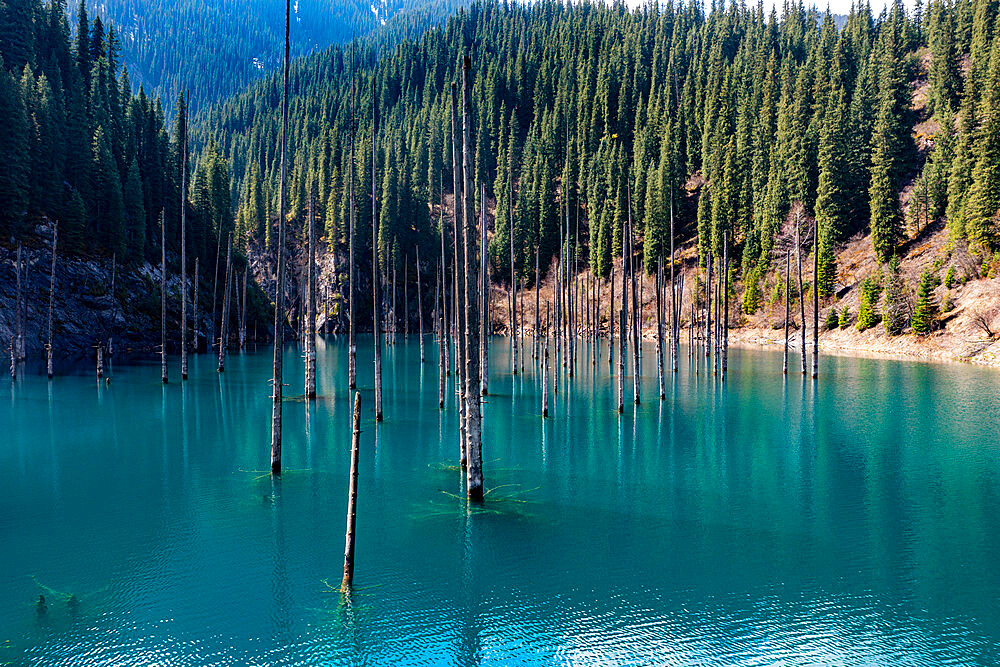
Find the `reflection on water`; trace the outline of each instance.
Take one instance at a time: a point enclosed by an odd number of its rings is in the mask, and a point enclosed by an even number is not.
[[[431,345],[422,368],[416,341],[387,348],[385,423],[373,423],[371,366],[358,364],[363,403],[355,590],[348,600],[339,595],[351,436],[346,346],[332,338],[317,348],[320,401],[302,402],[302,360],[294,346],[286,351],[285,473],[279,481],[269,477],[270,351],[232,355],[221,376],[209,355],[192,359],[190,381],[161,386],[158,365],[115,366],[112,384],[98,383],[88,371],[69,377],[26,376],[11,384],[0,411],[0,563],[0,664],[455,664],[885,665],[996,664],[1000,661],[1000,466],[998,373],[987,369],[839,357],[823,359],[819,383],[782,373],[777,353],[732,350],[724,385],[699,355],[667,382],[667,401],[659,402],[653,349],[644,354],[643,403],[617,415],[617,379],[608,375],[606,349],[596,367],[585,361],[549,395],[551,419],[542,421],[536,368],[511,376],[508,341],[494,341],[484,440],[488,500],[483,508],[468,508],[454,464],[458,449],[454,377],[449,376],[446,411],[438,410],[437,347]],[[359,346],[359,361],[371,358],[370,341]]]

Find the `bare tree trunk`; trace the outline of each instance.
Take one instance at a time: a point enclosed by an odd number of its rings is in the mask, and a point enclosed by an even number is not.
[[[111,303],[111,319],[108,330],[107,350],[109,361],[113,358],[114,348],[113,343],[114,333],[114,329],[116,321],[117,303],[115,296],[117,269],[117,255],[113,252],[112,267],[112,274],[109,295]]]
[[[801,253],[801,213],[798,212],[796,222],[796,250],[798,269],[798,290],[800,305],[800,312],[802,325],[801,338],[801,367],[802,375],[805,375],[807,371],[806,348],[806,326],[803,284]]]
[[[285,273],[285,206],[287,165],[286,160],[287,127],[288,123],[289,69],[289,0],[285,0],[285,31],[283,69],[282,123],[280,139],[280,170],[278,236],[278,254],[275,298],[272,394],[271,443],[271,458],[270,467],[272,475],[281,475],[282,418],[283,384],[283,342]]]
[[[15,358],[19,363],[24,357],[22,352],[24,337],[24,322],[22,306],[23,302],[22,271],[22,246],[18,241],[16,252],[16,300],[15,309],[16,325],[14,349],[15,349]]]
[[[784,297],[785,305],[784,334],[783,374],[787,375],[788,369],[789,335],[789,325],[790,305],[789,300],[790,278],[790,248],[786,247],[786,262],[785,266],[786,268],[785,291]]]
[[[96,353],[96,371],[98,379],[102,378],[104,374],[103,351],[103,345],[98,342]]]
[[[609,309],[609,374],[613,368],[614,348],[615,322],[615,271],[612,263],[610,272],[611,276],[610,298]]]
[[[162,383],[168,383],[167,355],[166,336],[166,274],[165,243],[166,239],[165,232],[165,218],[164,211],[161,210],[161,304],[161,344],[160,348],[161,360],[161,375]],[[100,360],[101,356],[100,347],[98,348],[99,370],[99,377],[102,372]]]
[[[227,256],[226,261],[224,294],[222,308],[222,317],[220,323],[220,335],[218,345],[218,372],[224,372],[225,366],[226,355],[228,347],[228,326],[230,318],[229,311],[230,302],[232,269],[231,262],[231,244],[232,236],[230,233],[227,242]]]
[[[355,44],[352,39],[351,62],[351,101],[350,124],[350,155],[349,178],[349,275],[348,279],[349,291],[348,301],[349,315],[349,389],[356,389],[356,329],[355,288],[354,284],[355,276],[355,249],[354,245],[355,229],[355,208],[354,191],[355,157],[355,76],[354,72]]]
[[[546,331],[544,339],[544,350],[542,354],[542,395],[541,399],[542,403],[542,418],[548,418],[548,392],[549,358],[549,345],[548,341],[549,319],[549,303],[546,301]]]
[[[456,341],[456,384],[458,388],[460,412],[460,462],[462,469],[467,469],[468,453],[467,409],[466,392],[467,388],[466,377],[467,373],[466,362],[469,352],[467,347],[465,318],[462,316],[460,304],[465,294],[467,277],[462,261],[465,231],[464,217],[466,212],[465,195],[463,191],[465,173],[461,171],[459,155],[459,131],[457,105],[457,85],[452,81],[451,92],[451,127],[454,205],[453,227],[454,237],[454,287],[453,291]]]
[[[517,318],[517,279],[514,255],[514,219],[512,207],[512,197],[513,179],[512,175],[513,161],[513,150],[511,149],[508,155],[508,231],[509,241],[511,281],[511,293],[510,328],[512,347],[512,366],[514,375],[518,375],[518,341]]]
[[[709,358],[711,351],[711,313],[712,283],[712,263],[713,261],[711,249],[707,251],[707,273],[705,287],[705,338],[704,342],[705,346],[705,356]]]
[[[200,333],[198,312],[199,290],[200,285],[199,280],[200,258],[196,256],[195,271],[195,275],[193,289],[193,349],[196,354],[200,348]]]
[[[408,254],[404,258],[404,272],[403,277],[404,293],[404,297],[402,305],[402,309],[404,333],[404,343],[408,340],[409,311],[408,290]]]
[[[813,353],[811,369],[811,375],[814,380],[818,375],[818,343],[819,321],[818,268],[818,223],[813,223],[813,326]]]
[[[479,265],[480,269],[479,290],[479,302],[481,306],[480,331],[479,347],[480,354],[481,395],[488,395],[488,342],[489,330],[487,325],[490,320],[490,308],[486,248],[487,219],[486,210],[485,184],[481,184],[481,216]]]
[[[416,278],[418,302],[418,335],[420,355],[420,362],[424,363],[425,359],[424,338],[423,312],[422,303],[422,293],[420,267],[419,246],[416,246]]]
[[[665,363],[663,345],[664,330],[663,325],[663,313],[661,299],[662,275],[662,259],[660,259],[657,267],[655,296],[656,300],[657,326],[657,356],[658,378],[660,397],[661,400],[665,399],[665,392],[664,369]]]
[[[443,340],[443,362],[445,376],[450,375],[451,369],[451,362],[450,358],[451,348],[450,329],[447,305],[448,301],[447,296],[447,257],[445,247],[445,238],[447,234],[444,217],[445,203],[443,185],[443,172],[440,176],[441,198],[439,220],[439,227],[441,247],[440,271],[441,277],[441,298],[440,302],[441,312],[441,327],[440,336]]]
[[[246,299],[247,293],[248,271],[245,269],[243,278],[240,328],[239,340],[240,350],[244,349],[246,342],[246,322],[247,308]]]
[[[355,549],[355,537],[357,502],[357,492],[359,457],[360,425],[360,393],[355,392],[353,415],[353,427],[349,489],[349,497],[347,515],[347,526],[345,542],[345,549],[344,572],[342,583],[342,591],[350,591],[353,581]]]
[[[728,355],[729,308],[729,266],[728,243],[728,230],[724,234],[723,284],[723,298],[724,304],[722,334],[722,357],[721,361],[722,379],[725,380],[727,371]]]
[[[479,390],[482,383],[482,373],[476,351],[479,346],[479,305],[474,285],[474,277],[479,273],[474,241],[476,232],[473,210],[474,185],[472,133],[472,103],[471,58],[466,54],[463,58],[463,144],[464,198],[465,244],[466,302],[465,306],[467,351],[465,362],[466,370],[467,435],[468,439],[467,460],[467,494],[470,501],[481,502],[484,498],[483,484],[481,426],[481,408]]]
[[[675,233],[674,210],[673,187],[671,183],[670,202],[670,275],[671,295],[670,299],[671,313],[671,356],[672,370],[675,374],[678,370],[679,340],[679,323],[681,308],[678,299],[675,277]]]
[[[377,204],[376,154],[377,120],[377,99],[375,93],[375,81],[373,76],[372,85],[372,119],[373,127],[372,150],[372,251],[373,261],[372,265],[373,313],[373,334],[375,377],[375,416],[376,422],[382,422],[382,411],[381,342],[379,328],[381,294],[379,281],[380,273],[378,257],[378,227]]]
[[[181,126],[181,157],[180,161],[181,181],[180,206],[181,232],[181,376],[182,381],[187,379],[188,373],[187,324],[187,284],[186,261],[186,202],[187,182],[186,178],[187,158],[187,138],[186,115],[185,110],[184,121]]]
[[[445,283],[443,263],[439,272],[438,283],[435,297],[435,301],[438,309],[437,320],[440,328],[438,337],[439,365],[439,408],[444,409],[446,379],[446,361],[445,357],[447,345],[446,341],[447,319],[445,309],[444,287]]]
[[[56,265],[58,233],[58,222],[53,223],[53,237],[52,241],[50,282],[48,310],[46,355],[47,359],[47,376],[50,380],[54,376],[53,357],[53,320],[54,304],[56,281]]]
[[[316,329],[316,250],[314,208],[313,204],[314,200],[311,184],[308,205],[308,256],[307,279],[307,304],[306,325],[305,394],[308,399],[314,399],[316,395],[316,351],[315,347]]]
[[[634,266],[634,245],[630,185],[628,191],[628,237],[629,271],[631,282],[632,313],[633,361],[633,377],[634,401],[635,405],[640,405],[640,345],[639,322],[641,313],[637,299],[636,274]],[[642,271],[640,266],[640,277]]]
[[[540,296],[541,282],[539,258],[540,254],[540,245],[536,244],[535,271],[535,323],[534,330],[533,353],[534,358],[537,359],[540,352],[539,348],[540,344],[539,334],[540,320]]]

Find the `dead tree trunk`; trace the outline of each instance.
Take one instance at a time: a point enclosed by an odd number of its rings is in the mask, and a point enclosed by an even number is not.
[[[548,336],[550,319],[549,312],[549,303],[546,301],[546,327],[544,341],[544,350],[542,353],[542,394],[541,398],[542,418],[548,418],[548,394],[549,356],[549,340]]]
[[[198,312],[199,290],[200,285],[199,280],[200,258],[196,256],[195,271],[195,275],[193,289],[193,350],[196,354],[200,348],[200,332]]]
[[[165,235],[165,218],[164,211],[161,209],[161,279],[160,283],[161,291],[161,344],[160,348],[161,362],[161,379],[164,384],[168,382],[167,354],[166,337],[166,270],[165,247],[166,236]],[[100,345],[98,349],[99,371],[99,378],[102,371],[100,364],[101,358]]]
[[[458,388],[460,411],[460,462],[462,469],[467,469],[468,453],[467,406],[466,395],[467,385],[466,381],[467,373],[466,360],[468,356],[465,319],[462,315],[460,304],[464,300],[467,278],[466,272],[463,268],[465,225],[464,218],[466,211],[464,188],[464,172],[460,169],[459,146],[459,122],[457,112],[457,85],[452,81],[451,92],[451,125],[454,207],[453,225],[454,241],[454,307],[456,342],[456,384]]]
[[[536,244],[535,271],[535,323],[534,330],[533,353],[534,358],[538,359],[540,341],[539,337],[540,315],[540,296],[541,282],[539,258],[540,254],[540,246]]]
[[[355,44],[352,39],[351,62],[351,83],[349,185],[349,254],[348,299],[349,331],[349,388],[353,390],[356,386],[356,321],[355,298],[355,248],[354,244],[355,230],[355,210],[354,187],[355,165],[355,106],[356,102],[355,81]]]
[[[439,408],[444,409],[446,378],[446,361],[445,357],[447,345],[446,341],[447,319],[445,309],[444,285],[445,285],[444,269],[443,264],[440,268],[435,299],[436,305],[438,309],[437,320],[440,328],[438,338],[439,366]]]
[[[806,348],[806,326],[804,298],[801,253],[801,211],[796,215],[796,250],[798,270],[798,290],[800,305],[800,316],[802,325],[801,338],[801,368],[803,377],[807,371]]]
[[[56,266],[58,231],[58,221],[53,224],[53,237],[52,241],[50,283],[48,310],[46,355],[47,359],[47,376],[50,380],[54,376],[53,357],[53,324],[54,304],[56,280]]]
[[[664,330],[663,327],[663,315],[661,295],[662,279],[662,258],[658,263],[657,269],[655,294],[657,319],[657,356],[658,376],[659,392],[661,401],[665,399],[665,392],[664,369],[665,365],[663,345]]]
[[[480,214],[479,291],[478,297],[481,310],[479,344],[480,356],[481,394],[484,396],[488,395],[488,337],[489,333],[487,324],[490,320],[490,309],[486,249],[487,216],[486,211],[485,184],[481,184],[480,195],[481,207]]]
[[[283,344],[285,272],[285,228],[286,164],[289,82],[289,23],[290,13],[289,0],[285,0],[285,33],[283,63],[282,123],[280,138],[280,168],[277,270],[275,298],[272,394],[271,443],[271,458],[270,467],[272,475],[281,475],[282,418],[283,384]]]
[[[442,340],[444,373],[447,377],[451,371],[451,362],[450,358],[451,350],[451,329],[449,325],[448,308],[447,288],[448,284],[447,273],[447,257],[445,248],[447,232],[444,216],[445,203],[443,185],[443,173],[439,176],[441,192],[441,199],[439,217],[439,228],[441,248],[440,273],[441,281],[440,285],[441,291],[440,303],[441,311],[441,327],[440,336]]]
[[[381,295],[379,280],[380,274],[378,255],[377,179],[376,170],[377,104],[375,93],[375,81],[373,76],[372,83],[372,129],[373,133],[371,158],[372,162],[372,261],[373,319],[373,336],[375,375],[374,381],[375,389],[375,422],[382,422],[382,386],[381,343],[379,327]]]
[[[711,248],[707,252],[707,271],[705,287],[705,329],[704,336],[705,354],[706,358],[710,356],[711,350],[711,323],[712,273],[712,263],[713,261]]]
[[[22,271],[22,246],[18,241],[16,252],[16,295],[15,312],[16,324],[14,348],[16,361],[21,361],[24,357],[22,352],[24,337],[24,322],[22,306],[23,302]]]
[[[724,232],[723,265],[723,302],[722,347],[722,357],[721,361],[722,379],[726,380],[728,357],[728,341],[729,319],[729,266],[728,243],[728,231]]]
[[[464,179],[463,216],[465,223],[465,244],[466,302],[465,306],[467,351],[466,358],[467,450],[467,495],[471,501],[480,502],[484,499],[482,459],[480,388],[482,384],[482,374],[477,353],[480,342],[479,304],[475,290],[475,277],[480,272],[475,249],[476,226],[473,211],[474,183],[472,133],[472,87],[471,58],[466,54],[463,58],[463,165]]]
[[[811,368],[811,378],[816,379],[818,375],[818,349],[819,315],[818,272],[818,224],[814,222],[813,227],[813,284],[812,288],[813,296],[813,354]]]
[[[613,370],[614,347],[615,323],[615,271],[612,262],[612,266],[610,271],[611,277],[609,313],[609,373]]]
[[[246,300],[247,292],[248,272],[246,269],[244,272],[242,290],[241,303],[241,313],[239,339],[240,350],[244,349],[246,342],[246,325],[247,307]]]
[[[231,288],[231,233],[227,241],[227,253],[225,273],[225,282],[222,309],[222,315],[220,323],[220,333],[218,345],[218,372],[224,372],[225,368],[225,363],[228,346],[228,334],[229,312]]]
[[[181,348],[181,380],[186,380],[188,375],[187,322],[187,285],[186,262],[186,196],[187,142],[186,109],[180,119],[181,123],[181,157],[180,161],[181,181],[180,204],[181,236]]]
[[[787,375],[788,369],[789,335],[789,326],[790,304],[789,300],[790,278],[790,248],[786,247],[785,257],[786,261],[785,268],[786,268],[785,291],[784,298],[785,304],[784,333],[783,374]]]
[[[316,395],[316,352],[315,348],[316,328],[316,269],[315,262],[316,254],[315,227],[312,185],[310,191],[308,203],[308,252],[307,285],[306,343],[305,350],[306,354],[305,365],[305,394],[308,399],[314,399]]]
[[[344,573],[342,583],[342,591],[350,591],[353,581],[355,549],[355,537],[357,502],[357,491],[359,456],[360,426],[360,393],[355,393],[353,416],[353,427],[349,489],[349,498],[347,514],[347,525],[345,545]]]
[[[416,246],[416,278],[418,302],[418,335],[420,355],[420,362],[424,364],[425,358],[423,317],[421,280],[420,269],[419,246]]]
[[[633,362],[633,377],[634,401],[635,405],[640,405],[640,340],[639,323],[641,312],[637,298],[636,275],[634,264],[634,245],[630,185],[628,191],[628,237],[629,271],[631,282],[632,314],[632,328],[633,348],[632,352]]]

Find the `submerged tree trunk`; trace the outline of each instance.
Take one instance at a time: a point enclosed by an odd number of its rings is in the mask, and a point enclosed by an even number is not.
[[[379,326],[381,296],[379,280],[380,274],[378,258],[378,235],[376,157],[377,117],[377,103],[375,95],[375,82],[373,76],[372,85],[372,129],[373,133],[372,144],[372,251],[373,261],[372,265],[373,315],[373,334],[374,356],[375,418],[376,422],[382,422],[382,408],[381,345]]]
[[[54,376],[53,359],[53,324],[54,304],[56,280],[56,265],[58,234],[58,222],[53,223],[53,232],[51,258],[51,265],[47,327],[47,343],[46,347],[47,367],[47,376],[50,380]]]
[[[290,13],[289,0],[285,0],[285,33],[283,63],[282,123],[280,138],[280,169],[277,268],[275,299],[272,393],[271,446],[271,456],[270,467],[272,475],[281,475],[282,419],[283,383],[283,352],[285,244],[285,229],[286,161],[286,153],[288,114],[289,76],[289,25]]]
[[[723,267],[723,300],[724,304],[723,308],[722,341],[722,357],[721,361],[722,377],[725,381],[727,371],[728,355],[729,304],[729,266],[728,243],[728,232],[724,232]]]
[[[23,307],[24,297],[22,283],[22,246],[18,241],[16,252],[16,295],[15,312],[16,324],[14,348],[16,361],[23,361],[24,328]]]
[[[546,325],[542,356],[542,391],[541,398],[542,418],[548,418],[548,394],[549,356],[549,337],[548,337],[550,322],[549,305],[546,301]]]
[[[354,191],[355,157],[355,80],[354,70],[355,45],[352,40],[351,63],[350,151],[349,180],[349,270],[348,285],[349,293],[348,297],[349,319],[349,389],[356,389],[356,317],[355,302],[355,245],[354,241],[355,233],[355,206]]]
[[[443,263],[438,278],[438,283],[435,297],[435,301],[438,311],[436,320],[440,328],[438,334],[439,370],[439,408],[444,409],[446,378],[446,363],[445,352],[447,347],[446,340],[447,319],[445,309],[444,287],[445,283]]]
[[[181,119],[181,157],[180,161],[181,181],[180,206],[181,232],[181,374],[181,380],[186,380],[188,376],[187,321],[187,296],[186,249],[186,199],[187,183],[186,179],[187,155],[187,139],[186,110]]]
[[[801,336],[801,367],[802,375],[805,375],[807,371],[806,348],[806,325],[804,299],[803,284],[801,253],[801,213],[798,213],[796,221],[796,250],[798,270],[798,290],[800,306],[800,316],[802,325]]]
[[[222,315],[220,323],[220,331],[218,355],[218,372],[224,372],[225,366],[226,355],[228,347],[228,334],[229,314],[231,287],[231,245],[232,235],[230,234],[227,241],[227,252],[225,274],[225,281],[222,311]]]
[[[465,319],[462,315],[460,304],[464,301],[467,278],[466,272],[463,267],[465,227],[464,218],[466,211],[464,188],[464,172],[460,170],[459,145],[459,131],[457,105],[457,85],[452,81],[451,92],[451,124],[454,206],[453,226],[454,240],[454,289],[453,293],[456,341],[456,384],[458,389],[460,412],[460,466],[467,470],[468,454],[467,407],[466,396],[466,378],[467,374],[466,361],[468,354]]]
[[[422,293],[420,268],[419,245],[416,248],[416,278],[418,302],[418,335],[420,355],[420,362],[424,363],[425,359],[424,340],[423,312],[422,303]]]
[[[463,166],[464,178],[463,217],[465,224],[465,244],[466,301],[465,308],[466,330],[466,368],[467,478],[467,495],[470,500],[478,502],[484,500],[482,459],[480,387],[482,383],[482,373],[477,352],[480,342],[479,302],[475,290],[475,278],[480,270],[475,248],[476,228],[473,212],[474,185],[472,131],[472,83],[471,60],[468,55],[463,55]]]
[[[347,515],[347,526],[345,544],[344,573],[342,583],[342,590],[347,591],[352,587],[354,570],[356,513],[357,509],[357,492],[359,457],[360,425],[360,393],[355,393],[353,416],[353,426],[350,475],[349,482],[349,495]]]
[[[785,266],[786,270],[785,283],[785,300],[784,335],[783,372],[783,374],[787,374],[788,370],[789,334],[789,326],[790,304],[789,300],[790,278],[790,248],[786,247],[785,257],[786,261]]]
[[[199,280],[200,258],[196,256],[194,284],[193,287],[193,349],[196,354],[200,348],[200,333],[198,312]]]
[[[160,348],[161,360],[161,375],[162,383],[168,383],[168,378],[166,336],[166,270],[165,247],[166,236],[165,235],[165,218],[164,211],[161,209],[161,279],[160,283],[161,289],[161,344]],[[99,370],[99,378],[102,371],[101,367],[101,353],[100,346],[98,350]]]
[[[661,400],[665,399],[665,390],[664,369],[665,365],[664,352],[664,340],[663,315],[661,295],[662,283],[662,259],[660,259],[657,266],[655,296],[656,301],[657,327],[657,360],[658,372],[659,394]]]
[[[813,285],[812,289],[813,293],[813,353],[811,369],[811,375],[814,380],[818,375],[818,351],[819,311],[818,278],[818,223],[813,223]]]
[[[308,256],[307,279],[307,303],[306,326],[305,393],[307,398],[312,399],[316,398],[316,352],[315,348],[316,328],[316,272],[315,259],[316,255],[315,242],[315,226],[313,204],[314,199],[311,185],[308,206]]]
[[[631,281],[632,315],[632,328],[633,348],[632,352],[633,362],[633,378],[634,400],[635,405],[640,405],[640,336],[639,323],[641,315],[640,305],[637,300],[636,274],[634,264],[634,244],[630,186],[628,192],[628,235],[629,273]],[[641,277],[641,266],[639,274]]]

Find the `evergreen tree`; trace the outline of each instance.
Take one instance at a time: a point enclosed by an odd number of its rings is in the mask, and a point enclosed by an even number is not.
[[[926,270],[922,273],[918,287],[916,304],[914,309],[911,326],[914,332],[920,334],[928,334],[933,328],[938,309],[938,304],[934,292],[937,285],[937,279],[930,271]]]

